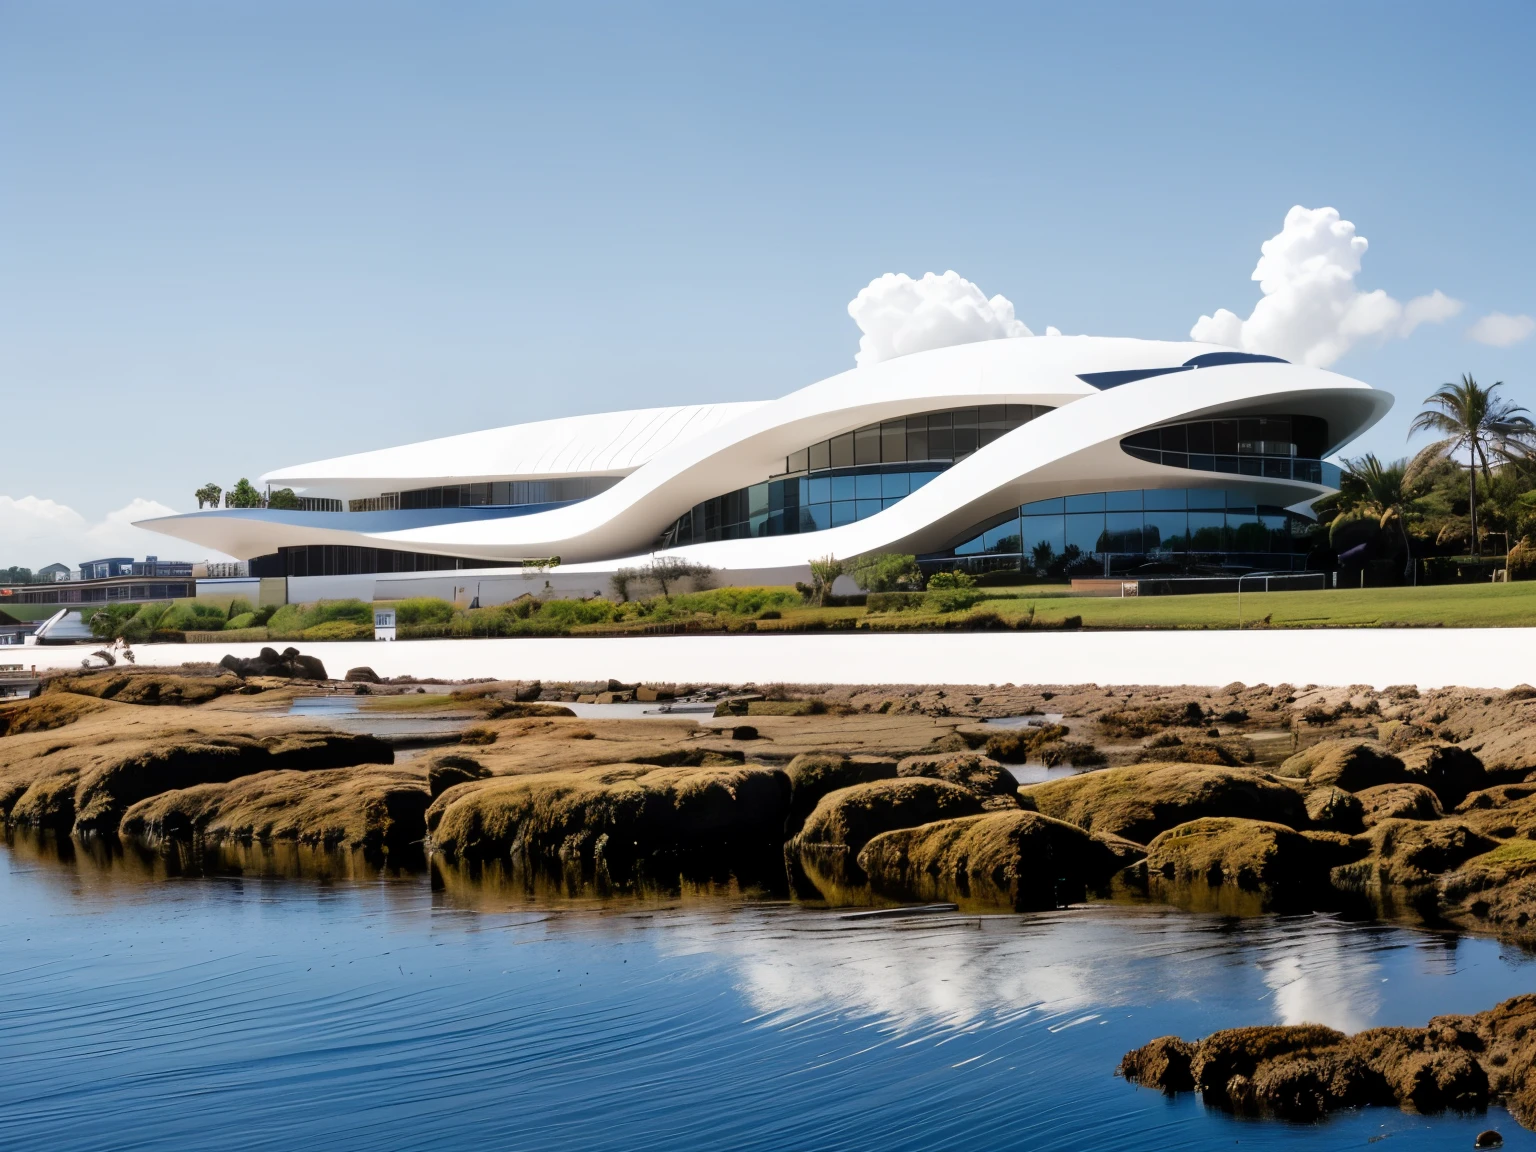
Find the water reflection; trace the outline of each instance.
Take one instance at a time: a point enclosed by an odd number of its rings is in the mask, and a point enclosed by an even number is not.
[[[499,869],[390,872],[358,856],[277,846],[213,858],[17,835],[0,852],[0,1021],[0,1144],[71,1150],[109,1147],[382,1148],[784,1149],[1085,1148],[1341,1147],[1390,1135],[1392,1148],[1468,1147],[1476,1130],[1496,1123],[1511,1149],[1536,1146],[1507,1116],[1421,1118],[1383,1109],[1343,1115],[1317,1127],[1249,1123],[1126,1085],[1110,1074],[1121,1053],[1155,1035],[1265,1022],[1421,1023],[1429,1013],[1473,1011],[1532,986],[1530,958],[1494,944],[1323,915],[1232,917],[1141,903],[1104,903],[1039,915],[945,915],[899,920],[850,920],[843,911],[799,905],[735,875],[675,876],[615,897]]]
[[[43,882],[68,884],[74,891],[153,885],[185,878],[252,878],[302,880],[308,882],[356,881],[420,876],[426,864],[420,848],[389,854],[306,845],[283,839],[266,843],[164,841],[151,844],[132,838],[96,835],[83,837],[27,828],[8,827],[3,841],[12,859],[11,866],[32,866]]]

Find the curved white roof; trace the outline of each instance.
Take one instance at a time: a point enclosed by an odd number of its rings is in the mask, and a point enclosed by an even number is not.
[[[565,417],[480,431],[277,469],[260,477],[260,483],[304,489],[318,495],[369,496],[402,488],[457,483],[469,478],[503,480],[627,474],[679,441],[700,436],[764,402],[743,402],[666,407]]]
[[[1227,414],[1315,415],[1328,420],[1334,450],[1374,423],[1392,404],[1390,395],[1328,371],[1280,362],[1226,362],[1232,351],[1207,344],[1090,337],[1041,337],[995,340],[928,351],[841,373],[773,401],[625,412],[520,425],[280,470],[263,479],[326,494],[369,495],[402,487],[536,476],[623,475],[605,492],[576,503],[515,516],[468,511],[453,519],[368,521],[337,513],[205,512],[151,521],[155,530],[244,557],[302,544],[345,544],[493,560],[559,555],[570,565],[634,563],[672,522],[699,502],[759,483],[783,471],[786,455],[864,425],[922,412],[1004,403],[1054,408],[952,465],[920,490],[867,518],[823,531],[722,541],[676,549],[724,570],[800,567],[813,555],[853,556],[879,550],[927,553],[954,543],[965,530],[1013,506],[1043,497],[1128,488],[1220,486],[1234,480],[1269,489],[1265,502],[1301,503],[1327,491],[1320,485],[1198,472],[1140,460],[1121,449],[1120,439],[1148,427]],[[1089,383],[1083,375],[1143,371],[1137,378]]]

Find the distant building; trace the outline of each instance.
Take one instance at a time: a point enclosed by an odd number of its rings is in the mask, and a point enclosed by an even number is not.
[[[66,565],[59,563],[54,563],[41,568],[36,574],[39,581],[46,582],[66,581],[71,579],[72,570]]]
[[[193,566],[191,562],[179,561],[163,561],[154,556],[149,556],[143,561],[136,561],[129,557],[110,558],[81,562],[79,580],[107,579],[130,576],[156,578],[184,578],[193,576]]]
[[[189,577],[193,575],[193,566],[192,562],[176,561],[162,561],[154,556],[147,556],[144,562],[133,562],[130,575],[156,578],[175,577]]]
[[[131,557],[118,557],[86,561],[79,564],[80,580],[105,579],[131,575],[134,562]]]

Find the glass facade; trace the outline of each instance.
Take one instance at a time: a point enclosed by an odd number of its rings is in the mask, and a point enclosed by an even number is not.
[[[661,548],[723,540],[813,532],[861,520],[882,511],[933,479],[949,466],[1051,409],[1041,405],[994,405],[921,414],[879,424],[868,425],[800,450],[786,459],[786,474],[703,502],[686,512],[662,535]]]
[[[1304,569],[1313,521],[1280,508],[1257,504],[1251,491],[1236,489],[1164,489],[1090,493],[1028,503],[949,552],[922,557],[926,567],[943,567],[959,559],[961,566],[983,571],[1010,569],[1032,572],[1042,578],[1075,575],[1116,575],[1133,570],[1186,571],[1215,568],[1294,570]]]
[[[1327,422],[1319,418],[1306,416],[1262,416],[1181,423],[1147,430],[1122,439],[1121,448],[1133,457],[1166,466],[1339,487],[1339,467],[1320,458],[1328,446]]]
[[[400,491],[395,507],[402,510],[493,506],[510,506],[567,502],[585,499],[608,489],[618,482],[619,477],[575,477],[538,481],[506,481],[471,483]],[[352,507],[353,511],[377,510],[369,507]],[[394,493],[378,498],[382,503]],[[353,504],[368,504],[365,500]]]
[[[280,548],[277,553],[255,558],[250,561],[250,575],[261,577],[290,576],[296,577],[439,571],[462,569],[521,567],[519,562],[496,561],[346,545],[311,545]]]
[[[810,446],[786,457],[784,476],[869,465],[929,462],[953,463],[986,446],[1008,432],[1051,410],[1050,406],[1013,404],[942,410],[866,426]]]
[[[774,536],[818,531],[864,519],[890,506],[939,475],[944,466],[875,465],[860,469],[833,470],[796,477],[772,480],[700,503],[673,524],[663,536],[662,547],[762,536]]]

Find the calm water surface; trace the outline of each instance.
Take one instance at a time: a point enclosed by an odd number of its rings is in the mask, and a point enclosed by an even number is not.
[[[1536,986],[1532,958],[1494,943],[1313,916],[1235,920],[1156,908],[1101,905],[1046,915],[852,921],[827,911],[694,892],[674,899],[538,906],[515,892],[447,877],[376,877],[341,866],[330,879],[171,878],[143,859],[83,854],[64,860],[19,843],[0,850],[0,1145],[57,1150],[226,1147],[290,1149],[988,1149],[1367,1148],[1469,1148],[1478,1129],[1497,1125],[1511,1149],[1536,1145],[1507,1115],[1426,1118],[1372,1108],[1308,1127],[1243,1121],[1127,1085],[1111,1074],[1123,1051],[1167,1031],[1193,1036],[1233,1024],[1314,1020],[1352,1029],[1379,1023],[1422,1023],[1431,1012],[1472,1011]]]

